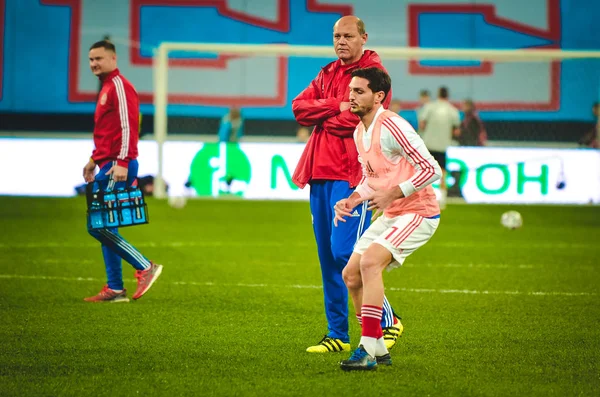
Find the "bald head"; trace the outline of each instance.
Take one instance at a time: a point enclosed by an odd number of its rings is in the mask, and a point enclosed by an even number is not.
[[[368,36],[365,30],[364,22],[359,18],[355,16],[344,16],[336,22],[333,29],[334,37],[334,46],[336,54],[343,64],[348,64],[356,62],[361,58],[363,51],[363,47],[367,40]]]
[[[341,18],[335,23],[334,28],[334,32],[337,25],[355,25],[357,29],[358,34],[363,35],[366,33],[365,26],[364,22],[359,18],[355,16],[351,15],[349,15]]]

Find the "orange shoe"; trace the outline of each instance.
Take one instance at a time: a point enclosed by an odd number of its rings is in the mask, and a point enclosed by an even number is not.
[[[97,295],[85,298],[84,297],[84,301],[91,302],[110,302],[114,303],[125,302],[129,302],[129,298],[127,298],[126,290],[124,289],[120,292],[115,291],[109,288],[106,284],[101,291]]]
[[[155,264],[151,262],[151,267],[143,271],[139,270],[136,271],[135,276],[138,280],[137,288],[135,292],[132,297],[135,300],[141,298],[150,288],[156,280],[161,274],[163,266]]]

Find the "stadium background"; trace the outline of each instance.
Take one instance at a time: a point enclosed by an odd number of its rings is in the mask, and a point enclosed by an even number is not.
[[[174,208],[165,200],[149,197],[150,225],[122,229],[128,240],[166,269],[145,298],[127,305],[89,305],[82,298],[97,292],[106,279],[98,244],[85,231],[85,197],[25,197],[43,191],[59,196],[72,196],[93,145],[91,138],[96,80],[87,69],[86,51],[90,44],[109,33],[118,46],[121,70],[146,94],[153,91],[148,62],[152,49],[161,39],[225,42],[283,41],[298,44],[330,45],[331,26],[340,14],[352,11],[366,19],[372,45],[400,45],[416,38],[430,46],[552,45],[567,49],[600,49],[595,18],[600,14],[598,1],[499,0],[482,2],[412,1],[413,7],[446,6],[445,12],[422,13],[416,36],[407,29],[408,2],[400,1],[123,0],[0,0],[0,396],[218,395],[223,396],[333,396],[355,394],[426,396],[600,396],[599,266],[600,205],[524,205],[528,196],[537,203],[566,198],[579,204],[600,201],[600,150],[573,148],[582,132],[594,125],[589,106],[598,98],[599,67],[592,62],[568,61],[560,64],[559,90],[552,90],[541,63],[538,75],[514,73],[493,84],[510,90],[505,98],[494,89],[474,91],[473,81],[450,86],[454,97],[473,96],[475,100],[546,102],[558,93],[559,109],[529,110],[502,107],[482,112],[492,140],[513,139],[516,146],[548,146],[551,139],[555,148],[454,148],[475,153],[462,157],[475,172],[468,176],[464,194],[483,194],[505,204],[447,205],[438,232],[399,269],[385,274],[386,294],[401,316],[406,331],[392,353],[394,365],[371,374],[346,374],[338,368],[345,355],[311,355],[304,350],[325,332],[322,285],[308,201],[189,200],[184,208]],[[278,186],[280,195],[296,196],[288,177],[302,146],[293,142],[296,126],[289,108],[290,101],[328,59],[289,60],[284,103],[272,106],[243,105],[249,135],[234,158],[252,163],[248,194]],[[170,106],[170,127],[188,130],[190,141],[167,141],[165,153],[184,161],[182,179],[188,176],[190,159],[205,146],[195,135],[215,138],[224,106]],[[420,89],[450,82],[449,75],[412,75],[396,69],[395,92],[405,104],[402,115],[415,121],[410,106]],[[151,136],[154,110],[146,95],[140,156],[141,167],[156,167],[156,148]],[[524,218],[524,227],[513,231],[500,226],[501,214],[517,209]],[[238,88],[228,77],[206,81],[205,94]],[[139,15],[139,35],[144,45],[132,53],[134,15]],[[221,146],[206,144],[204,164],[211,164]],[[126,289],[136,288],[131,268],[124,263]],[[353,345],[361,335],[357,322],[349,321]],[[469,19],[473,30],[457,30],[459,18]],[[209,169],[206,186],[211,194],[214,169]],[[456,65],[427,64],[420,67],[448,68]],[[290,12],[278,19],[281,4]],[[277,144],[251,142],[262,137]],[[163,7],[166,3],[196,5]],[[475,69],[482,65],[459,65]]]
[[[136,86],[142,98],[143,133],[152,132],[152,51],[162,41],[241,43],[281,43],[331,46],[331,26],[341,14],[355,13],[365,20],[369,36],[369,46],[419,46],[424,47],[513,49],[538,47],[576,50],[600,48],[600,36],[593,34],[596,15],[600,15],[600,3],[590,0],[530,0],[526,6],[517,0],[463,1],[380,1],[367,3],[359,0],[303,1],[273,0],[167,1],[151,0],[1,0],[0,5],[0,72],[0,101],[1,129],[5,131],[25,130],[86,132],[91,130],[97,80],[89,72],[85,55],[91,43],[108,34],[117,45],[120,69]],[[413,123],[418,90],[425,88],[434,92],[441,83],[448,85],[453,99],[472,98],[480,108],[491,140],[536,141],[556,141],[573,145],[594,123],[590,107],[600,96],[600,67],[598,59],[559,62],[541,62],[524,69],[520,64],[490,65],[474,62],[416,62],[407,67],[388,66],[394,81],[394,97],[402,101],[402,115]],[[291,111],[291,101],[330,59],[296,58],[272,63],[272,67],[259,71],[220,57],[188,58],[189,54],[174,54],[180,58],[172,65],[173,74],[170,80],[169,126],[179,133],[216,135],[219,119],[230,105],[240,106],[246,119],[246,135],[294,136],[297,127]],[[190,89],[194,95],[183,104],[177,97]],[[198,74],[189,74],[190,69],[201,74],[204,69],[212,78],[198,78]]]

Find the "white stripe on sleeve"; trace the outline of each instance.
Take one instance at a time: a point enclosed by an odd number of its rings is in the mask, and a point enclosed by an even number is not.
[[[397,152],[409,162],[416,170],[415,174],[409,179],[401,183],[400,187],[406,197],[415,192],[421,190],[441,177],[441,170],[438,163],[434,159],[425,146],[423,141],[408,122],[398,117],[389,118],[383,122],[381,130],[381,146],[388,148],[392,153]]]
[[[130,131],[128,116],[128,112],[127,101],[123,83],[120,76],[116,75],[113,79],[117,95],[120,119],[121,121],[122,135],[121,139],[122,139],[121,145],[120,152],[117,158],[120,159],[125,159],[127,156],[129,151]]]

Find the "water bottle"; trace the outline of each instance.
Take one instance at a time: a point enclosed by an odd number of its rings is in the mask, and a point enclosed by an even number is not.
[[[117,193],[117,198],[119,213],[120,220],[120,225],[125,226],[132,225],[133,221],[132,216],[131,205],[129,193],[125,190],[118,190]]]
[[[146,207],[144,204],[142,193],[138,187],[132,189],[129,193],[131,201],[133,208],[133,223],[136,224],[146,223]]]
[[[117,207],[116,196],[114,192],[110,191],[106,191],[104,194],[105,227],[119,227],[119,220],[117,211]]]
[[[92,200],[89,210],[89,220],[91,229],[99,229],[104,227],[104,223],[102,217],[101,205],[99,201],[97,193],[93,193]]]

